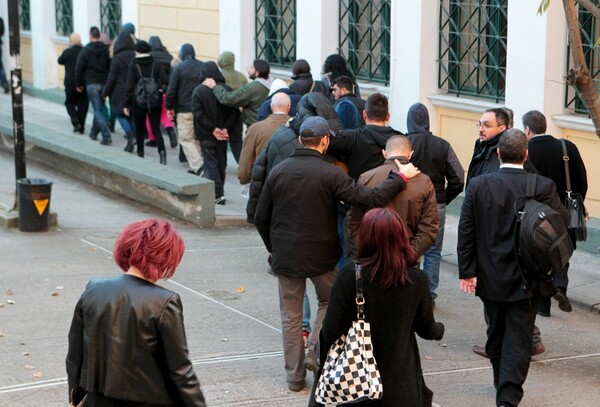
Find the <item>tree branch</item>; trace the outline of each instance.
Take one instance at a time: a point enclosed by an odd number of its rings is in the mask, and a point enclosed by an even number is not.
[[[577,3],[591,13],[596,19],[600,20],[600,8],[595,5],[592,1],[588,0],[575,0]]]

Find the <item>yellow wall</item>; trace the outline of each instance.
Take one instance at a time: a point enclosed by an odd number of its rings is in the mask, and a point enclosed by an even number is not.
[[[197,58],[201,60],[216,60],[219,54],[219,0],[179,0],[175,2],[170,0],[139,0],[138,11],[139,30],[136,34],[139,38],[147,40],[150,36],[158,35],[170,53],[176,56],[178,48],[182,43],[189,43],[194,46]]]
[[[475,126],[481,115],[480,113],[469,112],[445,108],[437,108],[438,131],[436,134],[449,141],[466,171],[472,157],[474,144],[478,133]],[[600,156],[600,141],[594,133],[585,132],[569,129],[563,129],[562,137],[571,141],[577,145],[583,160],[586,165],[588,176],[588,190],[585,203],[590,215],[594,217],[600,217],[600,178],[593,177],[596,166],[594,157]]]
[[[64,65],[62,65],[58,64],[58,84],[57,88],[64,89],[64,78],[65,72]],[[59,43],[55,43],[57,59],[62,53],[65,49],[69,47],[69,45],[67,44]]]
[[[20,50],[21,54],[22,74],[22,80],[33,84],[33,74],[32,51],[31,38],[26,38],[22,37]]]

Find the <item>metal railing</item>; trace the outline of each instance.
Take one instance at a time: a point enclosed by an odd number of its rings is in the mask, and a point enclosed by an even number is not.
[[[505,97],[507,33],[507,0],[473,0],[469,1],[453,0],[440,0],[439,41],[439,56],[438,87],[458,96],[466,96],[493,100],[497,102],[503,101]]]
[[[100,0],[100,8],[101,32],[105,33],[112,39],[116,38],[120,31],[121,25],[121,0]]]
[[[296,0],[255,0],[255,31],[256,57],[267,61],[271,66],[285,68],[290,68],[296,59]]]
[[[18,6],[19,4],[19,11],[20,29],[26,31],[31,31],[30,4],[30,0],[20,0]]]
[[[73,13],[72,0],[55,0],[56,20],[55,18],[56,26],[56,31],[57,35],[64,36],[70,35],[73,31]]]
[[[391,20],[391,0],[339,0],[339,17],[340,21],[339,32],[339,53],[346,57],[350,69],[354,74],[356,78],[388,85],[390,81],[390,42]]]

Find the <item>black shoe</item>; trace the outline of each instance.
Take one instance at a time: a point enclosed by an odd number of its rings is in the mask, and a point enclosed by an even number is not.
[[[112,145],[112,139],[104,139],[99,143],[102,145],[103,145],[107,146]]]
[[[134,147],[136,144],[136,142],[130,138],[127,141],[127,145],[125,146],[124,151],[129,153],[133,153],[134,149]]]
[[[191,170],[191,169],[187,171],[188,173],[199,176],[203,176],[204,174],[204,170],[202,165],[198,170]]]
[[[178,143],[177,140],[177,136],[175,131],[173,127],[167,127],[166,130],[168,134],[170,140],[170,144],[171,148],[176,148]]]
[[[89,137],[91,140],[96,141],[98,140],[98,136],[96,135],[94,135],[90,134]]]
[[[544,317],[549,317],[551,316],[550,311],[551,310],[543,305],[540,305],[540,306],[537,311],[537,314]]]
[[[180,144],[179,155],[179,162],[182,163],[186,163],[188,162],[187,158],[184,153],[182,148]]]
[[[154,140],[149,140],[145,142],[145,146],[152,147],[156,147],[157,145],[156,146],[156,141]]]
[[[82,133],[83,129],[81,125],[80,124],[76,124],[78,125],[75,125],[73,129],[73,133]]]
[[[6,83],[2,85],[3,87],[4,93],[7,94],[9,93],[10,89],[9,85],[7,84],[9,83]]]
[[[225,205],[226,204],[226,200],[224,196],[220,196],[220,197],[215,198],[215,204],[221,205]]]
[[[165,165],[167,165],[166,155],[166,151],[164,150],[160,151],[159,150],[159,154],[160,164]]]
[[[564,312],[571,312],[572,310],[572,306],[569,300],[563,290],[559,289],[559,290],[553,297],[558,303],[559,309]]]

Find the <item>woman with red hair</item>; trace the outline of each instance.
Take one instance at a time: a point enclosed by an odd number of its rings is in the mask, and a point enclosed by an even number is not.
[[[365,320],[370,323],[374,354],[383,384],[383,397],[376,401],[368,401],[368,406],[419,407],[432,406],[432,393],[424,382],[415,333],[424,339],[440,340],[444,333],[444,324],[435,321],[433,313],[433,302],[430,295],[428,277],[416,266],[416,255],[409,242],[406,224],[395,211],[385,208],[376,208],[367,212],[361,222],[357,261],[362,266],[365,304]],[[340,271],[332,288],[327,312],[322,327],[320,341],[320,361],[325,360],[330,347],[341,335],[346,334],[356,316],[356,291],[354,265],[350,264]],[[314,385],[309,406],[319,406],[314,399]],[[315,377],[321,377],[320,368]]]
[[[189,359],[183,320],[181,299],[178,294],[155,284],[157,280],[170,278],[175,272],[185,250],[184,242],[168,221],[147,219],[127,225],[117,238],[114,250],[114,260],[125,273],[118,277],[93,279],[88,284],[76,306],[69,334],[69,348],[66,360],[70,402],[77,406],[85,396],[85,406],[135,407],[140,406],[175,406],[202,407],[206,404],[192,365]]]

